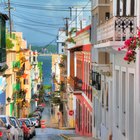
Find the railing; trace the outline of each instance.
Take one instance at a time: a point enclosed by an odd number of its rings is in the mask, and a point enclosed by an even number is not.
[[[98,26],[97,29],[97,44],[99,43],[103,43],[109,41],[123,41],[128,38],[132,37],[135,33],[136,25],[135,26],[136,21],[135,23],[136,18],[134,17],[114,17],[106,21],[106,23],[104,23]]]
[[[68,81],[70,85],[74,92],[75,91],[82,91],[82,86],[79,86],[79,81],[82,81],[76,77],[70,77],[69,81]]]

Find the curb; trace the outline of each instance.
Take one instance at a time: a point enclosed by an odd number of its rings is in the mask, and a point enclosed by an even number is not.
[[[62,127],[60,127],[57,129],[64,130],[75,130],[75,128]]]
[[[63,134],[61,134],[59,135],[67,140],[71,140],[71,138],[70,137]]]

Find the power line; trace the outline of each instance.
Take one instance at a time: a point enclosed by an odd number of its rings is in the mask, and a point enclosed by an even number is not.
[[[69,8],[62,8],[52,7],[40,6],[36,5],[38,6],[29,5],[19,4],[13,4],[12,2],[13,6],[17,6],[17,7],[31,9],[39,10],[43,10],[47,11],[45,10],[52,11],[56,11],[59,12],[57,11],[62,12],[69,12]],[[86,9],[83,11],[89,11],[92,9]]]
[[[15,23],[15,25],[25,28],[30,29],[28,30],[36,31],[42,33],[46,35],[52,36],[56,36],[56,35],[43,31],[37,29],[32,27],[26,26],[28,25],[24,25],[17,23]]]
[[[55,27],[60,25],[62,24],[48,24],[45,22],[41,22],[33,20],[24,16],[21,16],[23,17],[13,14],[12,15],[23,20],[29,21],[30,22],[37,23],[43,26],[44,25],[48,25],[55,26]]]
[[[69,23],[69,27],[73,22],[73,20],[74,22],[76,18],[78,18],[83,10],[84,9],[87,7],[90,2],[90,0],[89,0],[86,5],[85,5],[81,11],[80,13],[79,11],[79,14],[75,16],[75,18]],[[52,41],[48,44],[50,45]],[[55,38],[53,41],[56,40]],[[60,36],[62,34],[61,32]]]

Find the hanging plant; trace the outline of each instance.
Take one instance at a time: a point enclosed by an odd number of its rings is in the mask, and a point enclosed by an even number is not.
[[[11,102],[11,98],[9,97],[7,97],[7,102],[10,103]]]
[[[11,39],[9,38],[7,38],[6,41],[6,48],[8,49],[12,49],[14,46],[14,44],[13,44]]]
[[[76,43],[72,37],[69,37],[66,41],[70,43],[76,44]]]
[[[140,47],[140,30],[138,27],[137,30],[138,28],[138,32],[137,36],[132,37],[128,39],[124,42],[124,46],[123,46],[119,48],[118,47],[118,51],[126,50],[126,53],[124,57],[124,60],[128,62],[128,64],[131,62],[135,62],[136,60],[136,49]]]

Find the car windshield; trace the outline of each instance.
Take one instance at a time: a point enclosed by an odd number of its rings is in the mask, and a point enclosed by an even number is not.
[[[11,120],[14,126],[16,127],[16,123],[15,120]]]
[[[0,118],[6,125],[7,122],[5,117],[0,117]]]
[[[13,118],[15,121],[18,127],[19,125],[20,127],[19,121],[15,118]]]
[[[30,127],[30,123],[29,120],[24,120],[24,121],[28,127],[29,125]]]
[[[20,127],[22,126],[22,122],[19,120],[18,120]]]
[[[34,118],[30,118],[31,121],[36,121],[36,119]]]

